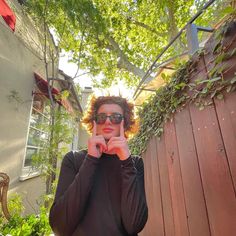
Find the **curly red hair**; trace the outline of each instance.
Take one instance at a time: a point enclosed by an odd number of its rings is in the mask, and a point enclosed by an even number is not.
[[[92,133],[94,117],[97,115],[97,112],[101,105],[106,104],[116,104],[120,106],[122,108],[124,116],[124,126],[125,134],[126,138],[127,138],[135,134],[138,130],[138,121],[134,116],[134,106],[130,101],[129,103],[126,99],[119,96],[102,96],[98,97],[92,96],[91,100],[90,101],[89,106],[86,113],[82,119],[82,123],[86,128],[89,133]]]

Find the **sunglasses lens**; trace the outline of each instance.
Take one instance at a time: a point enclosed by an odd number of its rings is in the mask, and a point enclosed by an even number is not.
[[[97,124],[104,124],[106,120],[107,117],[106,114],[98,114],[95,119],[95,120]]]
[[[122,115],[120,114],[112,114],[110,117],[111,122],[114,124],[120,124],[122,120]]]
[[[120,124],[122,120],[123,116],[121,114],[117,113],[112,114],[109,116],[108,117],[105,113],[101,113],[101,114],[96,115],[95,120],[97,124],[104,124],[106,121],[107,117],[109,118],[112,124]]]

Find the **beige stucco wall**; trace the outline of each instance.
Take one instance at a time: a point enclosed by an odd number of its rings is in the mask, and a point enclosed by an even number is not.
[[[29,19],[24,19],[25,16],[21,15],[17,9],[17,28],[14,34],[1,18],[0,21],[0,106],[1,110],[0,115],[0,172],[6,172],[10,177],[10,193],[15,192],[21,193],[26,204],[26,213],[34,212],[34,210],[39,208],[36,201],[40,195],[44,193],[44,186],[40,177],[38,177],[20,182],[19,178],[21,174],[25,152],[32,101],[32,92],[35,84],[33,72],[37,72],[44,76],[44,64],[42,59],[29,41],[27,43],[27,37],[21,38],[20,32],[29,32],[31,39],[37,33],[30,23]],[[9,102],[8,97],[11,93],[11,91],[16,91],[22,102]],[[13,1],[15,8],[20,7],[15,1]],[[23,21],[25,25],[18,25]],[[37,43],[37,36],[34,37]]]
[[[87,141],[89,137],[89,135],[83,126],[80,123],[79,128],[79,149],[83,149],[87,147]],[[86,108],[89,97],[93,92],[92,88],[84,88],[86,89],[82,90],[81,102],[81,106],[84,112],[85,111],[86,113]]]

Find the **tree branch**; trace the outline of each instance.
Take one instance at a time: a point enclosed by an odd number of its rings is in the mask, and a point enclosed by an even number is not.
[[[145,74],[146,74],[144,70],[143,70],[131,63],[127,57],[124,53],[120,48],[117,42],[112,37],[108,36],[108,40],[111,46],[115,52],[116,52],[119,59],[117,63],[117,67],[121,69],[124,69],[128,71],[141,78],[143,78]],[[148,79],[152,79],[151,75],[150,77],[149,75]]]
[[[153,28],[148,25],[144,24],[146,23],[140,22],[134,19],[130,16],[129,16],[125,18],[128,20],[126,21],[129,21],[134,24],[143,28],[151,32],[156,34],[157,36],[161,37],[165,37],[166,35],[166,33],[161,33],[157,31]]]

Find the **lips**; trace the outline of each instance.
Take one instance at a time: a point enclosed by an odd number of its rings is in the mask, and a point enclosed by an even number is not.
[[[114,130],[110,128],[105,128],[104,127],[103,132],[108,133],[112,132]]]

